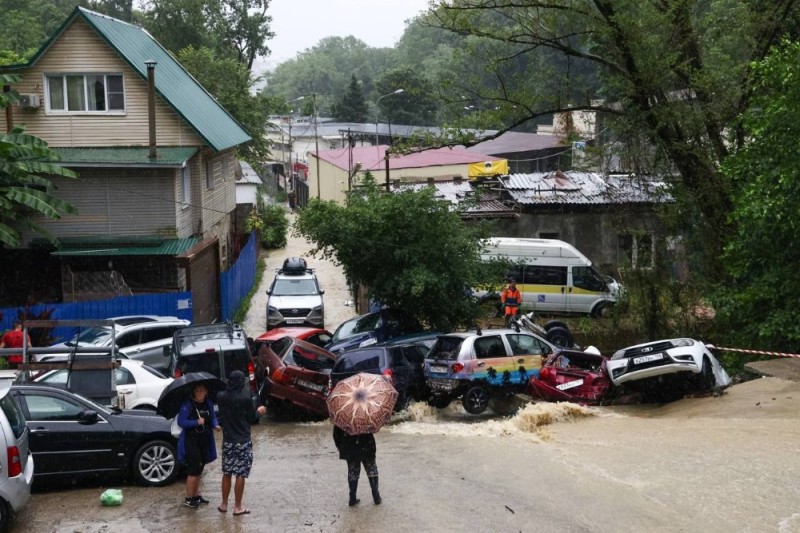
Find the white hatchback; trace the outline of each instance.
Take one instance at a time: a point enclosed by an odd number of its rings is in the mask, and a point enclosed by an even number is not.
[[[11,379],[2,379],[0,383],[0,445],[7,451],[0,454],[0,531],[6,531],[14,514],[18,512],[28,501],[33,480],[34,466],[34,461],[29,449],[29,435],[23,413],[10,394]]]
[[[139,361],[130,359],[120,359],[120,366],[116,370],[116,383],[118,406],[123,409],[148,409],[155,410],[160,396],[164,389],[172,382],[173,378],[164,376],[161,372]],[[66,369],[50,371],[33,379],[37,383],[43,383],[65,389],[68,373]]]

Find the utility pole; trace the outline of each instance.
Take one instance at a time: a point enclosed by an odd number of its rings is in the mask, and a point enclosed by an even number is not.
[[[317,116],[316,97],[316,93],[312,93],[312,99],[313,113],[314,125],[316,160],[316,166],[317,188],[317,198],[320,199],[321,197],[320,182],[320,163],[319,152],[318,133]]]

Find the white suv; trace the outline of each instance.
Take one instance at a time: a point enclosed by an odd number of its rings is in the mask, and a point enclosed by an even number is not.
[[[166,370],[170,367],[170,359],[164,355],[164,346],[171,346],[174,333],[179,329],[189,325],[191,321],[174,317],[147,315],[112,317],[116,324],[115,329],[116,349],[129,358],[141,361],[155,368]],[[90,327],[80,331],[69,341],[53,345],[51,348],[63,348],[67,352],[76,347],[83,348],[90,348],[94,347],[109,348],[112,342],[112,331],[110,327]],[[63,360],[68,357],[68,353],[55,355],[51,354],[37,356],[37,361],[50,361]]]
[[[29,436],[24,415],[10,393],[11,380],[3,379],[0,383],[0,445],[7,451],[0,454],[0,531],[7,531],[12,515],[17,513],[28,501],[33,480],[34,466],[34,461],[29,449]]]
[[[266,330],[284,326],[308,326],[320,328],[324,328],[324,313],[323,294],[313,269],[308,268],[304,259],[295,257],[284,260],[284,266],[277,273],[268,290]]]

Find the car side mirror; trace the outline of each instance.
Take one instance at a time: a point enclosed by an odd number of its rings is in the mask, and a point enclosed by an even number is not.
[[[78,419],[79,423],[88,425],[95,424],[98,419],[98,415],[96,411],[92,410],[83,410],[80,414]]]
[[[323,290],[319,290],[319,294],[322,295],[324,295],[325,291]]]
[[[172,353],[172,347],[171,345],[167,345],[163,347],[163,356],[166,357],[171,357]]]
[[[267,295],[271,295],[272,294],[272,290],[267,290],[266,293]]]

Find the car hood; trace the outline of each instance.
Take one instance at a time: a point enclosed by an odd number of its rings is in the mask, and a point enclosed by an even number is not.
[[[310,309],[322,305],[322,298],[320,295],[282,296],[273,296],[268,297],[268,306],[274,307],[278,309],[304,308],[308,308]]]

